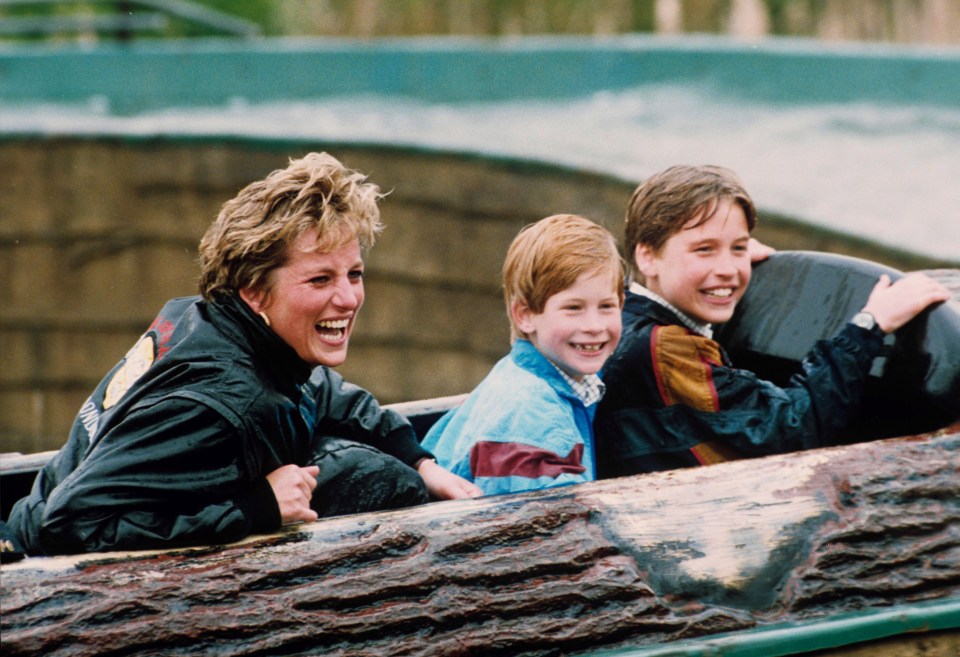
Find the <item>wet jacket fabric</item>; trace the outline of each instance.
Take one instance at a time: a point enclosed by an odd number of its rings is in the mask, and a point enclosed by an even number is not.
[[[319,443],[332,437],[365,443],[409,465],[430,454],[419,446],[412,428],[403,416],[380,407],[372,396],[323,366],[312,370],[234,294],[211,303],[195,297],[170,300],[148,330],[97,387],[78,414],[66,444],[39,474],[29,495],[15,504],[9,521],[29,553],[52,554],[229,542],[253,533],[278,529],[281,514],[266,475],[284,464],[309,465]]]
[[[509,493],[595,480],[592,425],[596,404],[586,407],[553,365],[527,339],[517,339],[509,355],[498,362],[487,376],[460,406],[448,412],[431,428],[422,445],[435,454],[438,464],[475,483],[487,494]]]
[[[604,367],[605,394],[596,415],[598,474],[601,478],[695,466],[738,458],[820,447],[854,418],[873,359],[882,348],[882,336],[849,323],[832,339],[819,341],[807,355],[800,370],[784,388],[760,379],[750,371],[734,368],[720,344],[685,328],[675,313],[650,298],[628,292],[624,308],[622,340]]]

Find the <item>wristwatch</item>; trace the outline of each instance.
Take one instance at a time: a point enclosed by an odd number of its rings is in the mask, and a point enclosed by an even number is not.
[[[853,316],[850,322],[857,326],[881,336],[885,336],[885,333],[879,326],[874,316],[870,312],[862,311]]]

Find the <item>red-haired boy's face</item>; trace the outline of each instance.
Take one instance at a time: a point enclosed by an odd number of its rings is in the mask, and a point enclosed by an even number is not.
[[[751,264],[748,248],[750,236],[745,213],[739,204],[729,199],[721,199],[715,211],[708,220],[696,227],[691,227],[695,220],[670,237],[657,253],[645,245],[638,245],[635,255],[637,267],[645,278],[645,286],[696,321],[707,324],[723,323],[730,319],[738,302],[746,291],[751,275]]]
[[[528,336],[531,342],[543,355],[573,378],[579,381],[584,375],[597,373],[617,345],[621,332],[621,308],[619,292],[609,272],[581,274],[572,286],[549,297],[541,313],[534,313],[521,303],[515,305],[513,311],[515,325]]]

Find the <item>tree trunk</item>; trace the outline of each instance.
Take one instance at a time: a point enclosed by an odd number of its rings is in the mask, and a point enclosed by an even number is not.
[[[432,504],[408,510],[331,519],[233,545],[175,551],[25,560],[2,568],[2,634],[4,655],[272,655],[276,654],[425,655],[548,655],[627,645],[644,645],[960,594],[960,423],[933,434],[620,479],[518,495]]]

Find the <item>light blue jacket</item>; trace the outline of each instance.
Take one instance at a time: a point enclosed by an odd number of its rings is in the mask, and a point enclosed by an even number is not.
[[[592,426],[596,403],[587,408],[552,364],[527,340],[517,339],[509,355],[500,360],[462,405],[448,412],[431,428],[422,445],[436,456],[438,464],[475,483],[487,494],[517,492],[595,480],[593,436]]]

